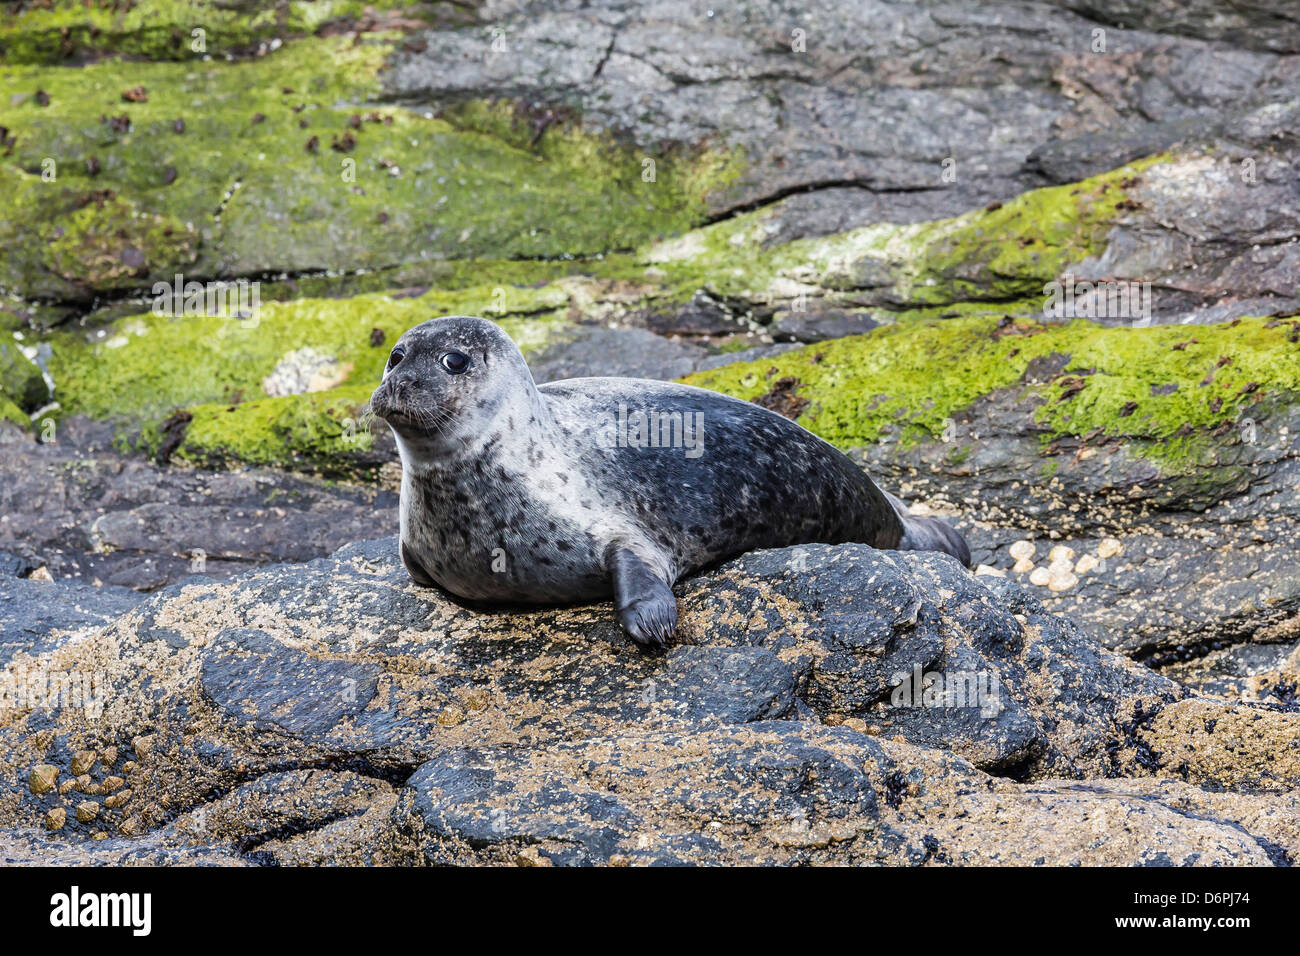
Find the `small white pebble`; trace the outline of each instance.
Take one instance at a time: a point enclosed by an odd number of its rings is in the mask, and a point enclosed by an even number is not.
[[[1066,567],[1054,566],[1049,572],[1048,588],[1054,592],[1065,591],[1075,586],[1078,582],[1078,578]]]
[[[1036,552],[1036,548],[1033,542],[1028,540],[1020,540],[1013,543],[1009,548],[1009,552],[1012,557],[1020,561],[1032,558]]]

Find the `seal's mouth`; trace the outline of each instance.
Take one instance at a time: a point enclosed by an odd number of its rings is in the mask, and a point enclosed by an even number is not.
[[[429,431],[440,417],[418,402],[419,395],[412,396],[408,387],[389,379],[381,384],[371,396],[368,409],[373,416],[384,421],[389,425],[406,431],[417,432]]]
[[[396,394],[391,381],[384,381],[372,394],[369,404],[369,410],[374,416],[391,424],[405,424],[412,423],[412,411],[402,397]]]

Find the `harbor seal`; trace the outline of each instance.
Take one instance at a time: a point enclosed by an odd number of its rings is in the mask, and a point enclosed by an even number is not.
[[[813,543],[859,542],[883,549],[943,550],[970,566],[969,550],[959,533],[938,518],[911,516],[899,500],[881,490],[847,456],[792,421],[749,402],[681,384],[614,378],[579,378],[536,386],[520,350],[499,326],[482,318],[455,316],[426,321],[399,337],[371,403],[372,412],[390,425],[402,460],[399,556],[412,578],[421,586],[437,586],[472,604],[565,604],[613,598],[624,631],[642,645],[662,649],[676,626],[677,610],[671,587],[682,576],[750,550]]]

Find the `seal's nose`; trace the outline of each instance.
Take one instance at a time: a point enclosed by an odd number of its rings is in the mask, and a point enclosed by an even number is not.
[[[418,374],[410,370],[398,369],[389,373],[371,395],[371,408],[378,417],[385,417],[392,413],[404,414],[414,406],[420,404],[420,387]]]
[[[408,372],[404,372],[390,377],[388,384],[394,402],[400,405],[409,399],[416,386],[416,376]]]
[[[395,409],[400,393],[395,386],[395,382],[392,376],[382,381],[371,395],[370,406],[372,411],[381,418]]]

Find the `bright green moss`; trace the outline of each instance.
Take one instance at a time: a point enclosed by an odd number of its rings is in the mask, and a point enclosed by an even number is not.
[[[238,405],[204,404],[187,409],[193,415],[175,457],[207,465],[223,465],[236,463],[269,465],[316,472],[332,477],[344,477],[368,470],[362,459],[374,443],[365,409],[374,384],[359,384],[317,393],[263,399]],[[143,443],[147,449],[157,441],[157,430],[152,428]]]
[[[866,293],[869,301],[895,308],[940,307],[964,302],[1017,300],[1042,295],[1042,285],[1057,278],[1068,266],[1103,250],[1109,229],[1120,212],[1131,180],[1160,159],[1153,156],[1079,183],[1030,191],[996,207],[976,210],[951,219],[907,225],[878,224],[834,235],[767,247],[769,210],[758,210],[644,249],[640,260],[662,271],[667,285],[686,290],[704,288],[720,296],[774,302],[792,297],[800,291],[857,301]]]
[[[435,19],[435,4],[390,0],[277,0],[273,2],[236,3],[205,0],[47,0],[43,2],[11,2],[0,13],[0,59],[9,63],[56,63],[72,57],[109,53],[158,60],[188,60],[205,53],[213,56],[240,55],[264,41],[313,33],[326,23],[363,17],[368,9],[399,11],[404,18]]]
[[[767,393],[781,378],[796,378],[798,394],[811,402],[798,421],[841,448],[872,444],[887,429],[897,429],[907,442],[940,436],[948,418],[995,389],[1017,385],[1031,359],[1055,352],[1071,356],[1065,375],[1037,389],[1046,400],[1036,414],[1053,435],[1087,435],[1098,429],[1107,435],[1129,439],[1131,447],[1177,470],[1200,454],[1208,429],[1236,420],[1261,395],[1300,392],[1300,348],[1288,340],[1289,326],[1268,327],[1268,319],[1248,319],[1216,326],[1164,326],[1142,329],[1101,327],[1083,320],[1060,325],[1026,319],[1014,323],[979,317],[896,324],[865,335],[814,345],[773,358],[730,366],[689,377],[688,382],[751,400]],[[1071,379],[1084,381],[1082,391],[1062,399]]]
[[[21,352],[16,341],[0,341],[0,396],[28,412],[34,411],[48,402],[49,393],[39,368]]]
[[[407,328],[443,314],[480,314],[496,318],[528,348],[540,343],[559,320],[552,313],[568,303],[568,297],[559,287],[524,288],[503,285],[455,291],[435,291],[404,299],[375,293],[346,299],[310,299],[265,304],[250,322],[221,316],[144,314],[120,320],[88,343],[75,333],[59,332],[49,337],[54,353],[49,366],[63,411],[130,422],[166,415],[175,408],[204,403],[236,404],[266,397],[262,383],[290,353],[307,346],[332,359],[336,370],[324,374],[345,383],[378,381],[392,344]]]
[[[497,320],[527,355],[545,346],[566,327],[561,313],[569,298],[558,286],[519,287],[504,284],[457,290],[438,290],[402,299],[378,293],[345,299],[311,299],[265,304],[250,322],[224,316],[143,314],[122,319],[89,342],[67,331],[49,337],[54,353],[50,364],[62,413],[79,413],[121,424],[123,439],[138,432],[137,448],[154,455],[167,436],[164,423],[182,408],[192,416],[172,457],[214,466],[239,462],[308,470],[336,477],[369,474],[374,464],[365,454],[372,441],[362,409],[380,378],[392,345],[407,328],[443,314],[482,314]],[[278,371],[305,347],[326,361],[310,391],[298,394],[268,394],[267,384],[276,389]]]
[[[310,471],[330,477],[364,477],[372,474],[376,462],[364,454],[373,447],[373,427],[383,428],[366,414],[366,405],[381,376],[388,349],[372,351],[350,376],[347,384],[324,391],[232,403],[202,403],[185,409],[192,417],[173,456],[205,465],[260,464]],[[556,315],[522,319],[503,316],[498,321],[527,355],[549,343],[564,327]],[[162,418],[147,423],[139,440],[141,448],[154,453],[162,439]]]
[[[735,158],[702,150],[659,155],[654,183],[642,180],[642,152],[585,131],[572,119],[553,125],[534,141],[514,133],[501,106],[481,109],[493,121],[452,123],[395,107],[368,108],[379,93],[378,73],[391,47],[383,37],[368,34],[358,45],[344,38],[300,39],[265,57],[249,61],[129,62],[111,60],[80,67],[11,66],[0,72],[0,122],[15,139],[0,203],[0,286],[28,298],[88,299],[98,290],[169,279],[175,270],[194,277],[372,271],[441,260],[589,258],[689,229],[706,216],[705,193],[734,174]],[[147,248],[143,265],[129,249],[142,241],[136,234],[88,240],[78,216],[91,200],[118,210],[149,237],[171,228],[177,246],[171,255]],[[124,102],[122,93],[144,86],[146,102]],[[66,271],[47,269],[54,256]],[[41,178],[52,165],[56,179]]]
[[[1127,193],[1125,183],[1159,160],[1153,156],[1078,183],[1029,191],[1000,205],[967,213],[953,219],[907,227],[883,242],[873,242],[865,258],[844,257],[828,268],[833,283],[856,287],[865,266],[872,273],[883,262],[897,268],[891,293],[897,301],[920,304],[939,304],[957,301],[1012,299],[1041,293],[1044,284],[1057,278],[1070,265],[1104,250],[1107,236]]]
[[[1109,434],[1150,440],[1149,453],[1172,464],[1198,455],[1207,430],[1247,415],[1249,407],[1262,398],[1300,392],[1300,347],[1290,340],[1291,327],[1266,318],[1256,318],[1210,326],[1163,326],[1150,328],[1098,330],[1081,335],[1071,348],[1071,369],[1097,369],[1096,374],[1086,376],[1084,389],[1066,400],[1060,399],[1066,386],[1059,380],[1045,389],[1051,399],[1040,411],[1039,420],[1061,434],[1084,435],[1099,427]],[[1074,323],[1085,330],[1096,328],[1087,323]]]
[[[28,415],[5,395],[0,392],[0,421],[9,422],[18,426],[25,430],[30,430],[31,424]]]

